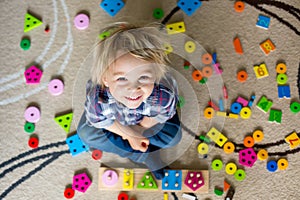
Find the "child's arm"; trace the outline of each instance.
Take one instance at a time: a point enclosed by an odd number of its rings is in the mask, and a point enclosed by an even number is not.
[[[147,149],[149,144],[149,140],[146,138],[142,136],[143,135],[129,126],[125,126],[121,124],[117,121],[113,121],[115,122],[110,126],[106,128],[108,130],[120,136],[125,140],[128,140],[129,143],[134,150],[138,150],[144,152],[146,152]]]
[[[157,124],[158,122],[157,120],[152,117],[144,117],[142,121],[140,122],[140,126],[145,127],[143,128],[147,129]]]

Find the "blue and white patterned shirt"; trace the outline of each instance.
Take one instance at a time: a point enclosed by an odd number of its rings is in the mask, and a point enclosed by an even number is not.
[[[105,128],[111,126],[116,119],[123,125],[135,125],[141,122],[144,116],[151,117],[155,119],[160,123],[164,123],[169,119],[173,117],[176,112],[176,107],[178,100],[178,87],[176,81],[168,72],[165,77],[161,80],[159,84],[155,84],[153,90],[151,94],[139,107],[135,109],[131,109],[116,101],[114,97],[110,93],[108,88],[101,87],[100,85],[95,85],[90,81],[88,81],[86,89],[87,98],[85,104],[85,108],[86,118],[89,124],[97,128]]]

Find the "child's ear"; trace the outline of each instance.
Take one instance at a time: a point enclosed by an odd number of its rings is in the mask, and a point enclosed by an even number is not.
[[[108,87],[107,75],[103,75],[102,80],[102,81],[104,85],[104,86]]]

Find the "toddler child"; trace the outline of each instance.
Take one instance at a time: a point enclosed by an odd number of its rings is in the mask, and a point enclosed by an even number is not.
[[[167,66],[168,61],[164,46],[165,42],[160,31],[156,28],[152,27],[139,28],[127,23],[116,23],[104,29],[102,35],[107,35],[95,46],[94,63],[91,69],[91,80],[87,82],[85,109],[78,125],[77,131],[82,141],[92,149],[97,149],[107,152],[111,152],[127,158],[137,163],[144,163],[155,176],[158,180],[163,178],[163,168],[165,164],[162,160],[159,153],[161,148],[166,148],[174,146],[179,143],[181,136],[181,130],[180,123],[176,109],[176,105],[178,101],[178,91],[177,84],[175,80],[168,71]]]

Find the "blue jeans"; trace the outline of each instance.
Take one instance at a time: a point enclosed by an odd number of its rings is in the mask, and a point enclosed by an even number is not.
[[[162,124],[158,124],[144,131],[143,136],[149,139],[149,145],[147,151],[143,153],[143,152],[136,150],[132,149],[132,148],[127,140],[123,140],[120,136],[105,129],[99,129],[89,125],[86,119],[84,111],[77,128],[77,132],[82,141],[91,149],[98,149],[104,152],[109,152],[117,154],[122,157],[127,158],[135,162],[140,163],[145,163],[151,170],[159,169],[161,164],[159,155],[159,149],[164,148],[172,147],[179,143],[181,139],[182,135],[180,121],[177,113],[169,120]]]

